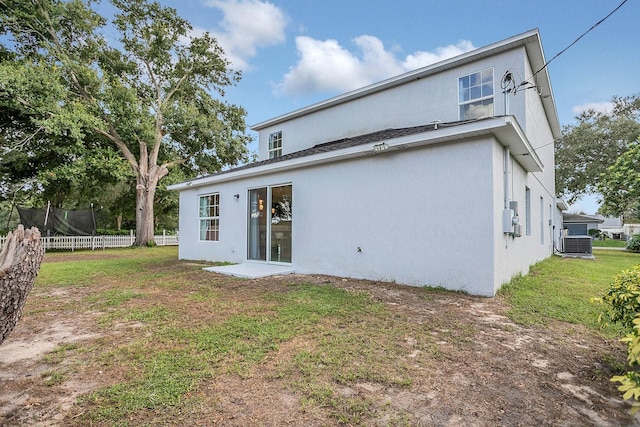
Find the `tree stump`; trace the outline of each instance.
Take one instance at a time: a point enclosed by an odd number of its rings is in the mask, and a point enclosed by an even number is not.
[[[41,243],[39,230],[34,227],[27,230],[20,224],[17,229],[7,235],[7,239],[0,253],[0,345],[8,337],[21,316],[26,299],[31,290],[44,256],[44,250]]]

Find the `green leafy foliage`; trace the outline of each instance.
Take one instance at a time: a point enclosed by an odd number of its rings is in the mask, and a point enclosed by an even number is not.
[[[607,194],[601,186],[602,177],[621,155],[627,151],[640,134],[640,94],[626,97],[616,97],[612,99],[613,109],[609,114],[590,110],[582,113],[576,117],[577,124],[563,127],[563,139],[556,143],[556,187],[563,197],[571,203],[583,195],[598,192],[606,198]]]
[[[588,235],[594,239],[599,238],[602,234],[600,230],[598,229],[589,229],[588,231]]]
[[[640,373],[636,371],[630,371],[623,375],[613,376],[610,381],[620,383],[618,390],[623,392],[623,399],[627,400],[631,399],[635,400],[632,409],[632,413],[636,413],[640,408],[640,377]],[[627,360],[630,367],[640,366],[640,314],[633,319],[633,327],[632,331],[620,340],[627,343]]]
[[[630,251],[638,253],[639,251],[640,253],[640,234],[636,234],[631,237],[628,241],[626,245],[626,249]]]
[[[634,320],[640,311],[640,266],[636,266],[631,269],[624,270],[615,276],[609,287],[602,296],[595,300],[606,305],[607,307],[598,320],[603,323],[619,323],[628,330],[632,329]]]
[[[629,149],[618,157],[616,161],[603,172],[598,186],[598,190],[603,196],[601,211],[614,215],[621,215],[628,212],[637,216],[639,206],[640,194],[640,139],[637,139],[629,145]]]
[[[640,265],[630,270],[624,270],[616,276],[608,289],[599,301],[608,305],[607,310],[600,316],[599,321],[606,322],[616,322],[621,324],[630,332],[620,340],[627,343],[627,360],[629,367],[640,366]],[[612,376],[611,382],[620,382],[619,391],[623,392],[623,399],[627,400],[632,399],[636,401],[633,405],[632,413],[637,412],[640,408],[640,374],[636,371],[630,371],[622,375]]]
[[[232,70],[216,40],[207,33],[195,36],[190,24],[178,16],[174,9],[144,0],[111,0],[116,9],[111,23],[94,11],[92,0],[7,0],[0,3],[0,140],[0,188],[8,188],[6,183],[23,185],[28,182],[55,206],[85,203],[108,204],[116,216],[131,211],[136,217],[136,245],[146,245],[153,237],[156,204],[162,204],[164,210],[177,208],[177,197],[155,196],[161,181],[177,168],[177,176],[210,174],[248,159],[246,145],[251,139],[245,132],[245,109],[222,100],[226,87],[240,81],[240,73]],[[117,194],[99,201],[95,194]],[[133,202],[123,203],[124,196]]]

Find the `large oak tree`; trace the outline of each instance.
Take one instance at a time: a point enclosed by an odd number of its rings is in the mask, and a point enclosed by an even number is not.
[[[585,194],[601,194],[599,190],[603,176],[622,154],[627,151],[640,134],[640,94],[626,97],[613,97],[612,102],[612,111],[607,113],[590,110],[584,112],[576,117],[577,124],[563,127],[563,138],[556,146],[556,188],[565,197],[568,202],[572,203]]]
[[[94,11],[92,0],[0,0],[0,26],[4,53],[0,67],[0,107],[20,120],[4,117],[5,127],[12,128],[3,132],[3,155],[24,148],[25,141],[64,146],[65,153],[97,169],[100,165],[88,159],[104,156],[111,161],[110,152],[116,152],[129,166],[135,176],[136,206],[136,245],[152,243],[154,231],[154,200],[159,182],[175,167],[183,168],[191,174],[207,174],[246,160],[249,138],[245,133],[245,109],[223,101],[225,88],[238,82],[241,74],[232,70],[216,40],[208,34],[193,37],[191,24],[176,15],[176,10],[142,0],[110,0],[117,10],[111,23]]]
[[[626,218],[640,218],[640,138],[628,146],[630,148],[624,153],[603,173],[598,186],[598,190],[602,195],[602,204],[600,211],[604,214],[614,215],[618,216],[622,215]]]

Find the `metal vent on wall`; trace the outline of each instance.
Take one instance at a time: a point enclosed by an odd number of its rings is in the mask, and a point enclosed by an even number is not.
[[[592,238],[588,236],[567,236],[563,238],[564,242],[564,252],[570,254],[592,254]]]

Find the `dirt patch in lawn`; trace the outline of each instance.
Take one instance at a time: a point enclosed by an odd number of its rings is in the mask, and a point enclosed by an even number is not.
[[[321,276],[284,276],[253,280],[240,280],[200,271],[194,266],[188,282],[204,284],[210,280],[218,298],[227,298],[237,303],[219,311],[204,312],[196,304],[190,314],[186,303],[179,308],[196,324],[224,316],[270,292],[280,292],[292,283],[307,283],[366,293],[400,321],[410,323],[416,333],[398,337],[393,351],[402,354],[397,360],[411,368],[411,382],[403,385],[356,379],[333,384],[331,402],[366,402],[366,408],[359,417],[347,421],[335,416],[328,404],[311,404],[295,383],[303,380],[283,371],[283,363],[317,344],[308,340],[302,335],[281,343],[260,363],[241,373],[225,371],[200,383],[195,391],[198,403],[160,415],[161,409],[133,412],[126,422],[131,425],[213,425],[316,426],[337,424],[436,426],[494,426],[498,425],[585,426],[640,425],[639,419],[630,415],[630,405],[620,399],[616,386],[608,380],[625,361],[624,346],[615,340],[609,340],[580,326],[555,321],[539,327],[521,327],[505,316],[507,306],[501,298],[478,298],[460,294],[425,290],[392,284]],[[81,301],[109,284],[102,283],[93,287],[69,288],[34,288],[23,317],[10,337],[0,347],[0,426],[32,425],[47,426],[79,425],[87,421],[82,417],[92,406],[78,397],[122,380],[120,373],[110,371],[98,355],[107,347],[126,342],[142,328],[140,322],[123,322],[106,329],[99,322],[101,311],[74,309],[73,300]],[[153,304],[181,304],[181,298],[194,290],[168,291],[151,287],[144,290],[154,298]],[[46,310],[52,300],[64,300],[68,308]],[[109,420],[95,422],[109,426]]]

